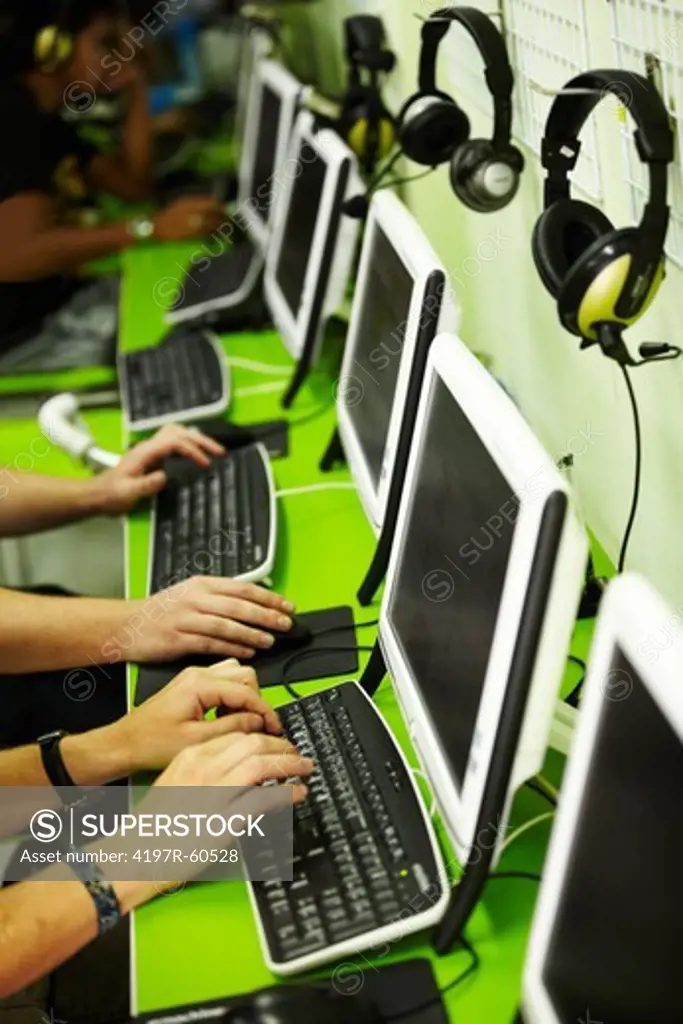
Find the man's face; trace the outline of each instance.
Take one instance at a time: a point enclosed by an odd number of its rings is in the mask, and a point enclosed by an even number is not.
[[[107,95],[117,92],[130,85],[135,75],[134,60],[121,61],[117,56],[123,52],[127,58],[131,51],[130,45],[122,47],[123,25],[116,19],[101,16],[95,19],[77,34],[74,55],[66,74],[69,80],[84,83],[92,88],[98,95]]]

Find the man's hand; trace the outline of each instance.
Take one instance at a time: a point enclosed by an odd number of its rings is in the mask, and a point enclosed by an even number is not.
[[[108,742],[122,751],[128,774],[139,770],[163,770],[186,747],[233,734],[267,733],[273,736],[280,736],[282,729],[278,715],[261,696],[254,671],[232,659],[205,669],[189,668],[182,672],[166,687],[142,705],[108,728]],[[207,719],[206,714],[214,709],[228,711],[223,717]]]
[[[260,735],[231,735],[197,746],[188,748],[179,754],[157,781],[158,786],[174,787],[183,786],[208,787],[247,787],[256,786],[270,780],[284,781],[289,778],[306,778],[313,773],[315,766],[313,760],[301,756],[293,745],[284,739]],[[299,803],[306,799],[308,789],[302,783],[292,786],[294,803]]]
[[[222,445],[205,435],[181,426],[171,425],[164,427],[153,437],[136,445],[122,457],[117,466],[94,478],[92,484],[95,494],[95,507],[102,514],[115,516],[127,513],[140,502],[157,494],[167,483],[166,475],[158,467],[165,457],[173,454],[184,455],[202,467],[210,466],[211,456],[222,456],[226,453]]]
[[[218,231],[228,220],[223,207],[213,198],[208,196],[187,196],[179,198],[154,216],[155,240],[171,242],[193,240],[207,237]]]
[[[132,602],[135,608],[127,624],[126,633],[135,639],[115,658],[116,650],[106,652],[110,660],[126,660],[136,662],[160,662],[196,654],[246,659],[252,657],[256,650],[266,650],[273,646],[275,633],[288,632],[292,626],[291,614],[295,607],[283,598],[261,587],[225,578],[198,576],[138,602]]]

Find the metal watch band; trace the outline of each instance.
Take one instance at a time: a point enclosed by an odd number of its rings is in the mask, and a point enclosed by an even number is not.
[[[102,935],[116,926],[122,918],[121,906],[112,885],[106,879],[98,865],[92,862],[83,862],[78,858],[83,856],[82,850],[70,843],[63,843],[62,848],[73,855],[69,861],[70,868],[89,893],[96,908],[98,919],[98,934]]]

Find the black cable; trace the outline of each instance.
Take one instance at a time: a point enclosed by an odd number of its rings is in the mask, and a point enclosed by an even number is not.
[[[533,778],[528,780],[526,784],[528,788],[535,792],[546,800],[552,807],[557,807],[557,801]]]
[[[584,674],[587,670],[586,662],[582,659],[572,654],[568,654],[568,660],[579,666],[583,670]]]
[[[494,880],[518,879],[532,881],[538,883],[542,883],[542,875],[533,873],[534,872],[518,871],[507,871],[503,872],[496,872],[489,875],[487,882]]]
[[[621,367],[631,404],[633,414],[635,441],[635,465],[633,494],[630,512],[622,543],[618,561],[618,572],[622,573],[624,569],[630,540],[638,509],[640,491],[642,467],[642,437],[639,411],[636,396],[628,370],[625,366]]]
[[[435,167],[431,167],[425,171],[409,176],[403,178],[393,179],[382,187],[382,190],[403,185],[420,180],[432,174],[436,169]]]
[[[361,646],[356,645],[352,647],[333,647],[319,648],[312,650],[306,650],[298,652],[290,656],[284,663],[282,669],[282,679],[280,683],[291,697],[296,700],[302,699],[302,695],[298,693],[286,679],[288,672],[299,660],[303,660],[308,657],[318,656],[322,653],[328,652],[333,653],[352,653],[365,652],[372,653],[375,647]]]

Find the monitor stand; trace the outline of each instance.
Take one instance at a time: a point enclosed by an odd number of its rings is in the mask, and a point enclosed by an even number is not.
[[[320,471],[326,473],[331,471],[336,464],[346,465],[347,461],[339,432],[336,428],[327,448],[319,464]]]

